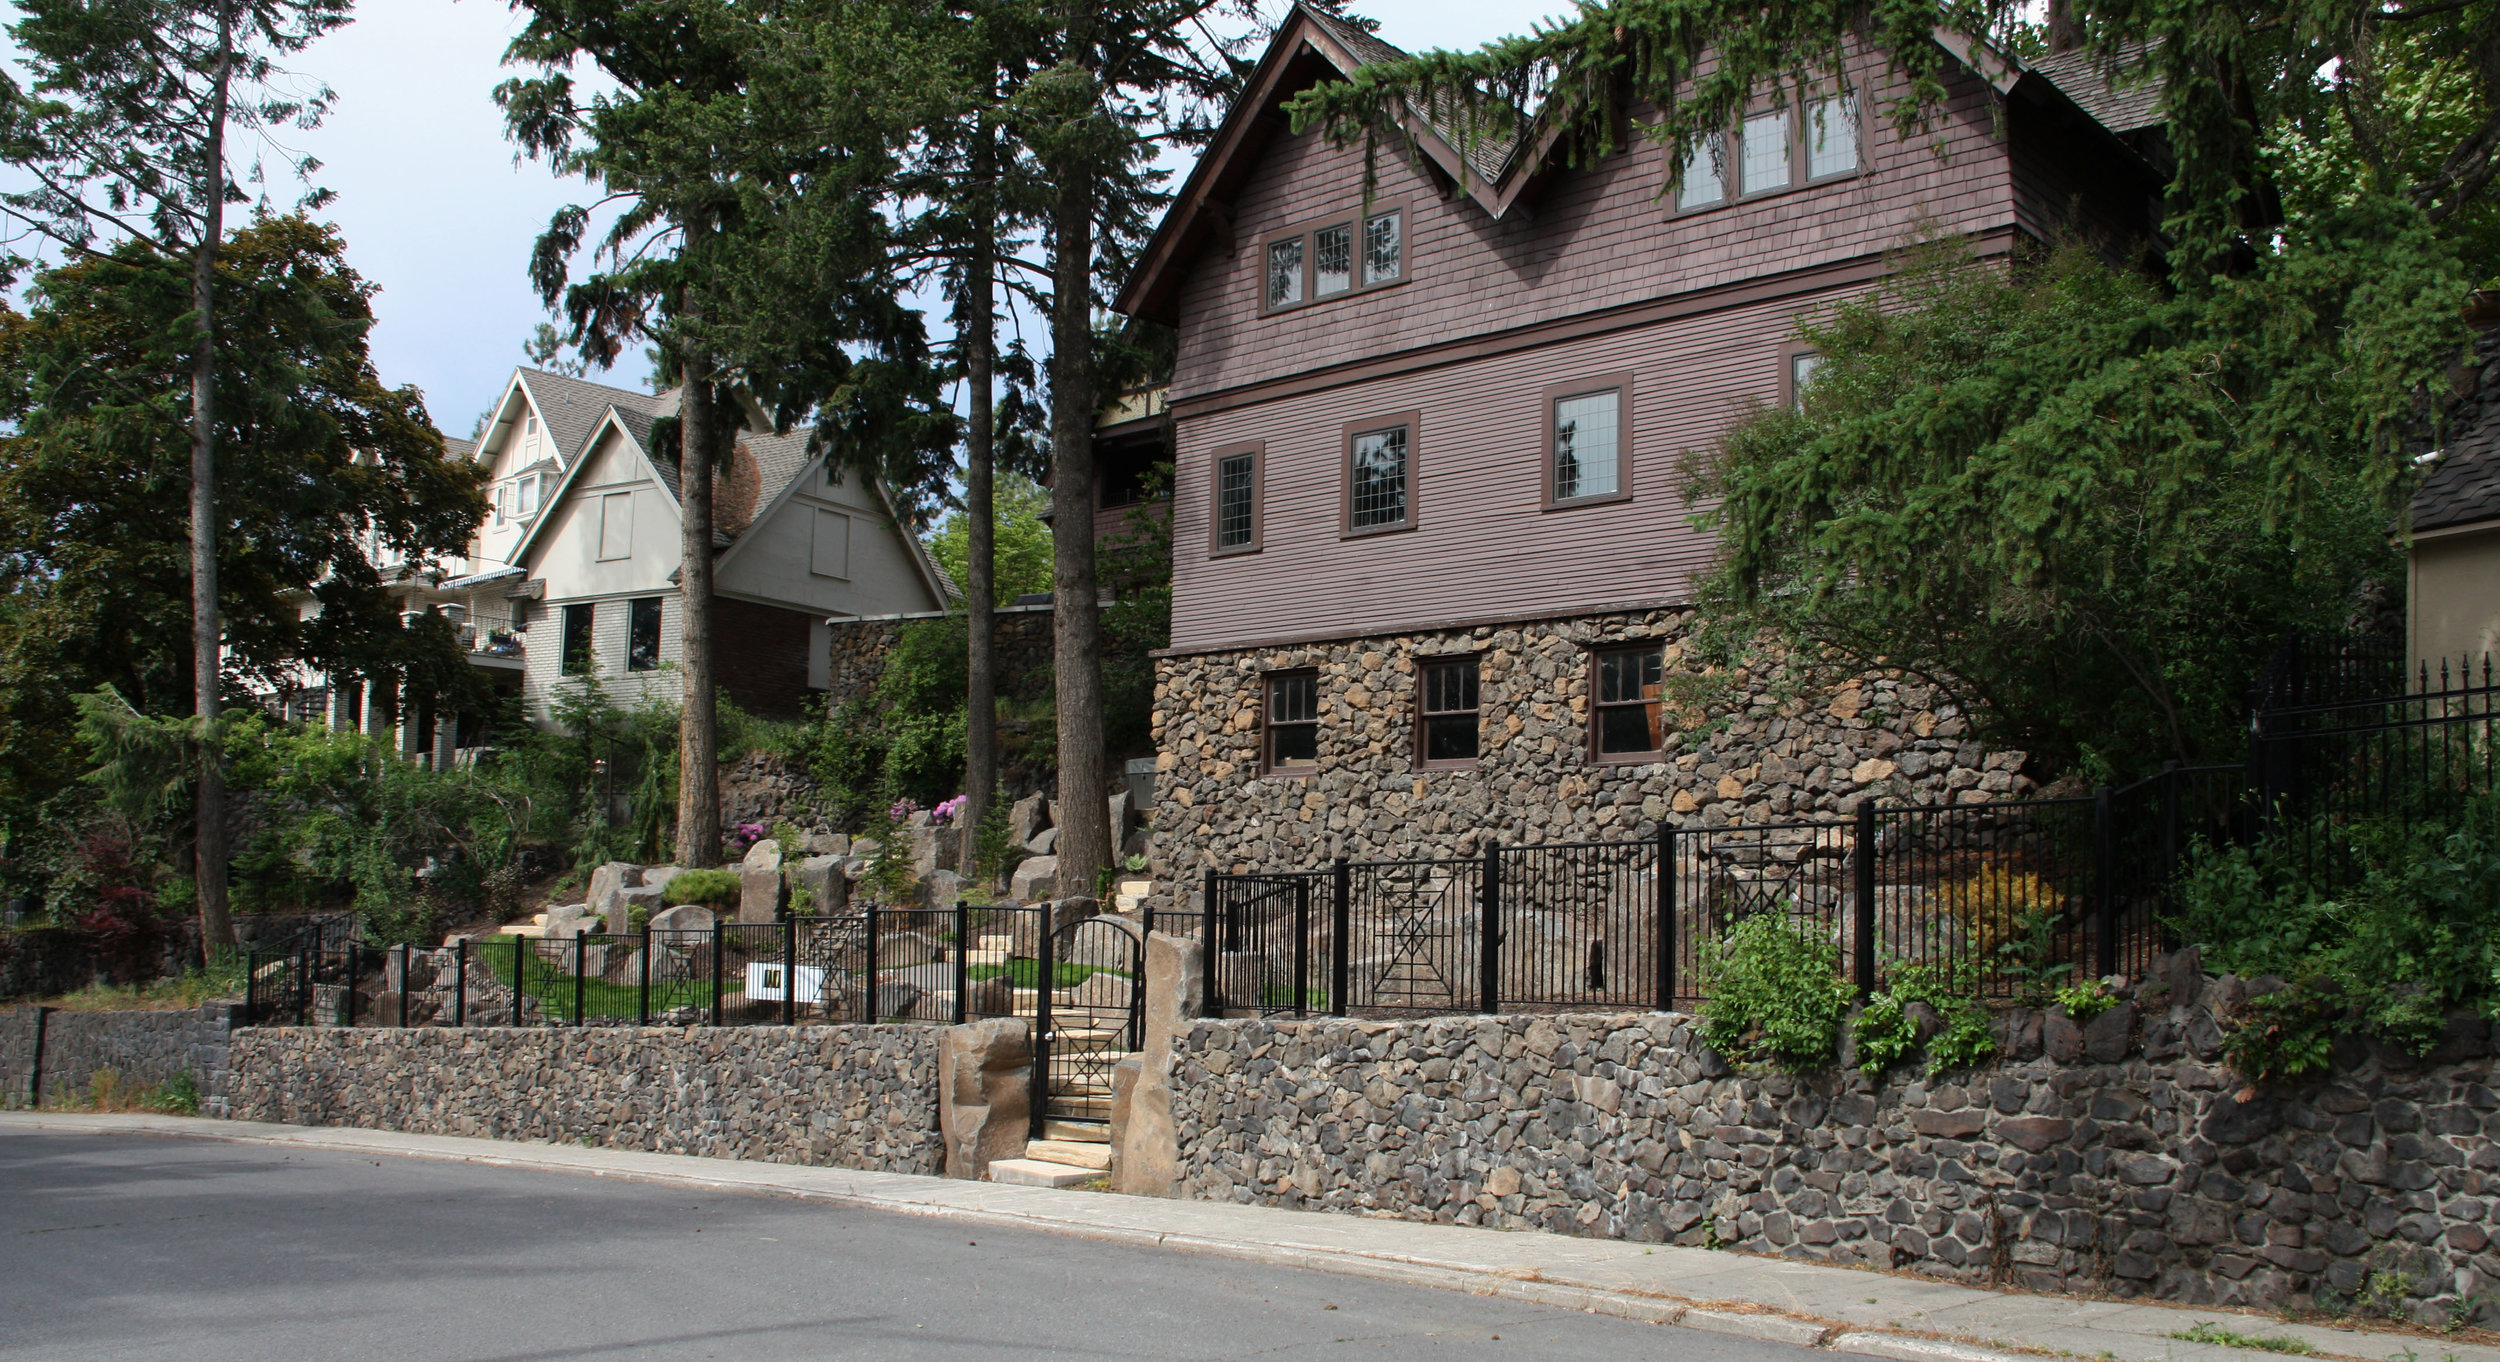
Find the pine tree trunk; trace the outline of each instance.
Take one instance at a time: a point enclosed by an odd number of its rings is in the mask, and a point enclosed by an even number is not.
[[[1094,525],[1094,382],[1090,312],[1095,166],[1078,164],[1055,167],[1058,185],[1053,211],[1052,401],[1053,613],[1060,827],[1055,841],[1061,894],[1092,895],[1113,854],[1107,807],[1104,707]],[[1069,6],[1068,51],[1091,71],[1096,60],[1088,32],[1090,13],[1082,4]]]
[[[193,632],[194,712],[200,723],[201,742],[195,796],[194,873],[203,952],[211,960],[235,947],[236,938],[228,903],[227,801],[222,768],[222,634],[218,598],[218,530],[215,482],[215,385],[214,278],[224,212],[223,143],[232,56],[231,14],[221,7],[219,65],[213,90],[205,150],[206,173],[201,232],[192,260],[192,300],[197,319],[197,344],[192,363],[190,506]]]
[[[677,864],[689,867],[710,867],[720,860],[721,836],[718,789],[717,721],[713,605],[713,457],[719,416],[714,401],[711,365],[699,355],[688,355],[684,361],[680,416],[679,498],[683,529],[680,576],[681,644],[680,673],[682,684],[680,775],[675,852]]]
[[[998,793],[999,767],[996,715],[995,533],[993,471],[994,267],[988,235],[994,218],[988,211],[988,179],[995,166],[986,119],[976,123],[972,174],[976,190],[975,230],[983,235],[973,243],[962,301],[961,333],[965,339],[968,404],[966,471],[968,654],[967,695],[967,763],[960,863],[970,877],[975,871],[982,823]]]

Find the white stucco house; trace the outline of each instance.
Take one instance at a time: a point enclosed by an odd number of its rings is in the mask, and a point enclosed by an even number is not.
[[[499,691],[521,695],[531,721],[544,724],[566,675],[595,668],[614,702],[625,707],[676,694],[683,611],[678,583],[682,530],[676,465],[653,454],[652,424],[675,413],[677,393],[648,394],[539,370],[517,370],[475,442],[446,438],[446,455],[486,467],[490,508],[465,558],[403,575],[395,587],[405,612],[438,611],[454,624],[473,664],[491,675]],[[744,427],[714,487],[715,638],[722,693],[748,713],[796,718],[828,683],[828,618],[944,610],[957,594],[873,479],[827,474],[824,460],[807,457],[805,432],[775,435],[761,411],[742,401]],[[400,748],[439,763],[490,741],[482,716],[399,712],[385,684],[330,685],[307,677],[307,686],[282,699],[294,712],[326,712],[333,724],[396,734]]]

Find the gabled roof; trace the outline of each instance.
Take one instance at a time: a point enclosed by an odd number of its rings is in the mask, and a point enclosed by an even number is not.
[[[2413,534],[2500,521],[2500,392],[2493,392],[2479,401],[2459,404],[2456,424],[2442,454],[2410,501],[2410,525]]]
[[[1201,245],[1211,238],[1230,244],[1233,234],[1230,207],[1268,142],[1286,129],[1280,104],[1315,81],[1348,76],[1365,65],[1402,59],[1411,54],[1344,21],[1297,2],[1261,57],[1114,301],[1113,310],[1126,315],[1173,322],[1180,276]],[[1526,145],[1510,139],[1467,139],[1457,136],[1446,110],[1425,110],[1409,101],[1397,127],[1424,159],[1497,221],[1511,211],[1540,176],[1561,128],[1541,115],[1531,118]],[[2003,95],[2029,76],[2043,79],[2090,117],[2118,136],[2160,125],[2158,86],[2113,75],[2085,53],[2065,53],[2028,67],[1981,40],[1940,28],[1935,41]]]
[[[568,466],[586,450],[588,440],[611,405],[633,411],[651,411],[664,397],[597,383],[564,374],[524,368],[516,371],[515,380],[527,393],[560,460]]]

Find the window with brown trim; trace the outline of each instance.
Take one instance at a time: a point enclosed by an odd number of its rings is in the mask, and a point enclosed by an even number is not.
[[[1251,444],[1218,449],[1213,456],[1210,552],[1216,555],[1255,552],[1261,547],[1262,521],[1261,517],[1263,445]]]
[[[1807,100],[1793,107],[1768,109],[1746,116],[1731,130],[1700,139],[1686,157],[1675,197],[1676,213],[1695,211],[1855,175],[1866,162],[1864,136],[1853,95],[1843,93]]]
[[[1423,766],[1455,766],[1471,764],[1478,759],[1480,736],[1478,659],[1471,656],[1427,660],[1419,667],[1418,758]]]
[[[1822,363],[1822,357],[1812,347],[1800,344],[1790,344],[1782,349],[1781,396],[1782,404],[1793,410],[1802,411],[1806,393]]]
[[[1657,644],[1601,649],[1593,654],[1594,679],[1591,724],[1593,754],[1600,762],[1654,759],[1664,749],[1663,651]]]
[[[1344,429],[1342,531],[1348,537],[1410,529],[1415,525],[1415,479],[1417,413],[1410,412],[1376,420],[1349,423]]]
[[[1264,677],[1262,752],[1263,769],[1272,773],[1299,773],[1315,769],[1317,758],[1317,673],[1312,671],[1271,672]]]
[[[1620,500],[1632,493],[1629,440],[1632,383],[1629,374],[1599,376],[1576,383],[1545,388],[1544,478],[1547,507]]]
[[[1374,204],[1369,212],[1351,213],[1267,236],[1262,246],[1261,311],[1275,312],[1402,282],[1405,277],[1407,207],[1403,203]]]

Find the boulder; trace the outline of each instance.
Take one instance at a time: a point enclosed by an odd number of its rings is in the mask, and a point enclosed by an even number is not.
[[[1053,854],[1058,833],[1057,828],[1044,828],[1023,843],[1025,850],[1033,856],[1048,856]]]
[[[919,890],[923,904],[932,909],[949,909],[963,896],[965,880],[952,869],[940,869],[933,872],[922,881]]]
[[[1120,840],[1131,825],[1133,812],[1131,795],[1125,790],[1107,796],[1107,819],[1110,836],[1115,843]]]
[[[1197,941],[1156,932],[1147,941],[1144,1048],[1137,1057],[1138,1071],[1129,1084],[1125,1103],[1115,1093],[1113,1138],[1113,1189],[1127,1195],[1176,1196],[1180,1180],[1180,1156],[1177,1125],[1172,1114],[1172,1053],[1174,1037],[1206,1011]]]
[[[1147,830],[1143,828],[1135,828],[1130,830],[1120,843],[1120,854],[1123,860],[1147,855],[1149,847]]]
[[[1000,1017],[948,1027],[940,1042],[940,1120],[946,1176],[970,1180],[981,1180],[992,1161],[1021,1157],[1030,1131],[1030,1085],[1032,1066],[1029,1029],[1022,1020]]]
[[[874,859],[882,849],[883,844],[880,839],[871,837],[861,837],[854,840],[850,849],[850,855],[863,863]]]
[[[1026,859],[1016,867],[1010,878],[1009,890],[1011,898],[1029,902],[1049,899],[1058,892],[1058,863],[1056,857],[1044,855]]]
[[[582,935],[602,930],[602,919],[586,904],[554,906],[546,912],[541,937],[547,939]]]
[[[747,853],[740,866],[741,892],[738,916],[739,923],[770,923],[779,920],[782,904],[783,884],[779,844],[770,838],[757,842]]]
[[[710,932],[714,926],[716,919],[712,909],[703,905],[687,904],[670,907],[653,915],[648,927],[654,932]]]
[[[2123,1002],[2109,1008],[2082,1029],[2081,1041],[2084,1054],[2094,1063],[2113,1064],[2125,1058],[2132,1044],[2136,1010],[2132,1003]]]
[[[1037,958],[1041,948],[1041,934],[1044,929],[1054,931],[1071,923],[1099,915],[1100,904],[1092,898],[1072,897],[1038,905],[1038,910],[1013,914],[1011,956],[1018,958]]]
[[[832,854],[809,855],[790,870],[790,878],[794,889],[802,884],[806,887],[810,914],[819,915],[841,912],[848,907],[850,879],[844,872],[846,858]]]
[[[591,874],[585,903],[592,913],[603,919],[614,921],[614,898],[622,889],[642,885],[642,867],[627,862],[611,861],[597,866]]]
[[[1013,979],[1008,975],[1000,974],[971,982],[969,987],[966,1005],[966,1016],[971,1017],[1007,1018],[1016,1016]]]
[[[1122,975],[1098,971],[1088,975],[1073,992],[1072,1003],[1078,1007],[1108,1011],[1124,1011],[1130,1006],[1133,993],[1132,981]]]
[[[1009,836],[1017,843],[1029,842],[1033,836],[1049,824],[1046,799],[1037,793],[1016,801],[1009,807]]]
[[[849,853],[851,841],[847,834],[837,833],[810,833],[801,840],[800,851],[806,855],[843,856]]]
[[[647,868],[642,872],[641,887],[663,889],[686,871],[684,867],[669,865]]]
[[[894,969],[923,965],[946,959],[946,945],[932,936],[918,931],[890,931],[881,929],[875,942],[879,969]]]
[[[911,1018],[927,992],[917,985],[902,980],[885,980],[877,983],[874,994],[875,1004],[873,1016],[867,1020],[881,1020],[887,1018]]]
[[[938,869],[940,843],[955,840],[940,830],[923,822],[908,829],[910,872],[914,880],[925,880]]]
[[[637,930],[633,923],[633,912],[637,907],[642,908],[646,922],[664,908],[664,886],[646,885],[622,889],[616,894],[606,919],[605,931],[614,934],[626,934]]]

